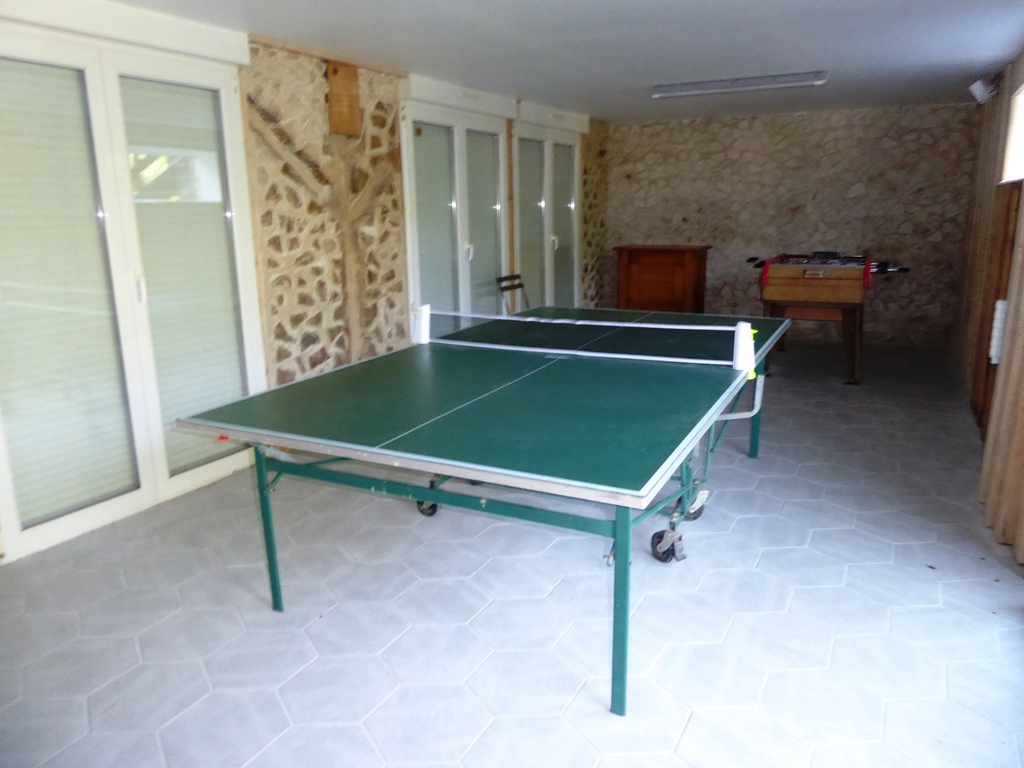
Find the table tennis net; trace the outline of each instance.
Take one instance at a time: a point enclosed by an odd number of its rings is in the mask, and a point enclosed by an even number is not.
[[[421,307],[415,314],[417,342],[458,346],[497,348],[569,357],[573,356],[712,365],[748,370],[754,367],[753,333],[748,323],[741,321],[734,324],[684,324],[650,321],[646,315],[634,320],[617,321],[571,317],[504,316],[430,311]]]

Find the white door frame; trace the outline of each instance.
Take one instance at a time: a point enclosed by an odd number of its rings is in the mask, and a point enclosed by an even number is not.
[[[240,452],[170,478],[163,446],[163,431],[144,293],[136,222],[128,171],[118,78],[121,74],[218,90],[220,104],[239,305],[248,392],[264,391],[266,384],[242,128],[236,66],[202,61],[183,56],[0,20],[0,56],[39,64],[72,68],[83,72],[100,207],[97,213],[103,222],[128,412],[140,488],[23,530],[14,493],[13,476],[0,422],[0,530],[4,563],[23,557],[140,511],[161,501],[204,485],[251,463],[249,451]]]
[[[553,199],[554,144],[573,147],[574,153],[573,209],[573,305],[578,306],[580,302],[580,267],[579,262],[580,242],[581,156],[580,148],[581,140],[580,134],[568,131],[550,128],[517,121],[514,126],[513,141],[514,199],[518,201],[520,189],[519,168],[519,139],[541,141],[544,146],[543,195],[544,207],[544,288],[543,305],[554,305],[554,239],[553,208],[547,203]],[[517,267],[521,262],[520,252],[522,240],[520,230],[520,217],[516,215],[515,228],[515,256]]]
[[[508,210],[503,203],[508,185],[507,172],[507,156],[504,119],[476,114],[437,105],[406,99],[401,102],[400,126],[403,155],[403,184],[405,192],[405,220],[411,308],[414,312],[421,305],[420,284],[421,270],[418,235],[415,177],[414,122],[420,122],[451,129],[453,138],[453,177],[455,196],[457,298],[460,312],[468,312],[471,305],[471,290],[469,268],[469,256],[470,242],[468,213],[466,131],[476,131],[496,135],[499,147],[499,174],[498,185],[500,244],[500,261],[504,274],[509,271],[508,234]]]

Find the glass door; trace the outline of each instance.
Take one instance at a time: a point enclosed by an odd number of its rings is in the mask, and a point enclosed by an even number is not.
[[[420,270],[420,304],[428,304],[435,310],[458,311],[459,299],[457,263],[456,198],[454,176],[454,128],[429,124],[417,121],[413,129],[416,213]]]
[[[99,191],[84,73],[78,69],[0,58],[0,191],[0,424],[19,527],[27,529],[140,488],[141,482],[129,409],[105,225],[106,215]]]
[[[533,306],[547,305],[546,253],[544,175],[544,145],[542,141],[519,138],[518,143],[518,188],[516,216],[518,227],[517,247],[518,251],[517,268],[522,280],[527,301]]]
[[[227,194],[217,91],[122,76],[120,85],[127,140],[127,157],[142,266],[141,276],[152,341],[164,450],[168,471],[173,476],[243,448],[174,431],[173,420],[238,399],[246,395],[245,369]]]
[[[502,222],[500,196],[502,190],[501,177],[501,136],[481,131],[466,130],[466,167],[468,259],[468,302],[463,302],[470,312],[480,314],[501,314],[502,304],[496,281],[502,274]]]
[[[173,421],[266,387],[235,66],[120,48],[54,31],[33,30],[0,38],[0,312],[0,526],[8,559],[24,556],[133,513],[246,466],[250,458],[237,447],[177,434]],[[232,196],[245,201],[235,211]]]
[[[516,149],[517,249],[517,271],[521,273],[528,297],[532,305],[575,306],[578,300],[578,273],[577,256],[578,224],[576,209],[578,182],[578,137],[564,132],[523,125],[517,127]]]
[[[483,314],[501,313],[503,304],[496,279],[506,272],[506,220],[501,202],[506,183],[503,121],[408,101],[402,107],[403,146],[412,148],[404,168],[408,198],[407,221],[411,293],[414,305],[430,304],[433,310]]]

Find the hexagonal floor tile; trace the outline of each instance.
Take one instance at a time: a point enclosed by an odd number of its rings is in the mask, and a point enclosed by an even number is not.
[[[559,655],[588,678],[604,678],[610,675],[612,656],[612,630],[610,618],[577,620],[558,642],[555,648]],[[649,673],[664,645],[663,638],[652,633],[645,628],[634,624],[630,629],[628,663],[629,674],[644,675]]]
[[[356,601],[391,601],[397,597],[418,581],[418,577],[402,563],[358,563],[337,574],[326,582],[339,601],[345,602]]]
[[[813,530],[821,529],[852,528],[856,522],[856,513],[825,500],[812,500],[810,501],[788,501],[783,504],[779,515]]]
[[[716,709],[697,709],[687,724],[676,750],[693,768],[717,768],[721,766],[757,766],[761,768],[786,768],[805,765],[811,753],[811,746],[755,707]]]
[[[853,564],[848,566],[845,585],[888,606],[903,606],[914,605],[919,606],[936,605],[940,604],[940,588],[933,572],[920,568],[916,568],[890,563],[882,564]]]
[[[361,727],[347,725],[297,726],[292,727],[254,760],[246,764],[246,768],[320,768],[325,765],[348,768],[381,768],[385,763]]]
[[[61,751],[87,734],[88,728],[84,702],[81,698],[58,698],[54,699],[21,699],[0,711],[0,742],[3,746],[3,762],[6,768],[33,768]]]
[[[75,614],[25,614],[17,616],[4,618],[0,623],[0,665],[11,666],[22,666],[75,639],[79,635],[78,618]]]
[[[124,590],[100,601],[81,614],[80,621],[83,636],[131,636],[160,621],[180,609],[180,602],[177,592],[171,588],[161,590]]]
[[[966,766],[985,766],[989,768],[1018,768],[1020,761],[1015,738],[1010,732],[955,702],[944,700],[929,700],[891,702],[887,705],[884,741],[920,764],[942,768],[962,768]]]
[[[723,639],[731,617],[705,598],[696,594],[646,595],[632,616],[632,626],[645,629],[665,643],[717,642]]]
[[[534,650],[496,651],[468,680],[468,685],[496,716],[519,716],[557,714],[563,711],[584,682],[584,677],[552,650],[536,649]]]
[[[207,766],[240,766],[255,756],[289,727],[289,722],[275,694],[270,692],[248,691],[242,693],[212,693],[161,730],[158,736],[162,744],[168,768],[203,768]]]
[[[359,722],[399,686],[399,681],[383,662],[372,656],[351,656],[335,657],[325,656],[316,660],[280,687],[280,695],[293,721],[300,724],[310,724],[338,722]]]
[[[500,766],[557,766],[561,768],[593,768],[599,757],[591,745],[562,718],[548,718],[528,717],[496,720],[470,749],[462,760],[466,768],[496,768]]]
[[[788,604],[792,588],[757,569],[708,569],[696,593],[704,598],[721,611],[727,613],[778,611],[784,610]]]
[[[412,552],[425,542],[412,528],[392,528],[369,528],[349,537],[343,541],[344,548],[358,563],[393,563],[402,561]]]
[[[136,667],[89,696],[87,700],[92,728],[98,731],[155,731],[171,719],[208,694],[211,689],[199,663],[180,663],[176,664],[144,664]]]
[[[821,745],[815,748],[810,768],[919,768],[919,764],[886,745],[878,742],[852,744],[848,743],[831,745]]]
[[[817,530],[813,532],[809,544],[811,548],[847,564],[868,563],[888,563],[893,561],[893,545],[866,532],[855,529],[840,529],[836,530]]]
[[[365,727],[388,762],[458,760],[475,741],[491,722],[492,718],[485,706],[463,685],[451,686],[403,686],[366,719]]]
[[[669,693],[648,679],[636,677],[630,679],[628,684],[627,717],[616,717],[609,712],[610,697],[609,683],[606,679],[589,680],[579,692],[565,712],[565,718],[601,753],[632,753],[636,756],[651,752],[670,752],[675,746],[690,714],[689,708]]]
[[[844,586],[831,587],[801,587],[795,589],[787,612],[810,623],[825,627],[836,636],[886,633],[888,629],[889,619],[889,609],[880,603]]]
[[[521,600],[495,600],[471,620],[470,625],[482,639],[495,649],[549,648],[554,646],[573,623],[573,619],[552,602],[540,599],[525,599]]]
[[[484,553],[474,542],[427,542],[403,559],[403,564],[412,570],[419,578],[455,578],[472,576],[491,559],[490,555]]]
[[[44,768],[83,768],[83,766],[102,766],[106,768],[163,768],[164,764],[155,733],[114,733],[92,732],[66,749],[53,759],[45,763]]]
[[[553,566],[536,557],[495,557],[472,576],[472,581],[494,599],[539,598],[549,594],[563,577],[563,573]]]
[[[772,516],[744,516],[737,519],[729,531],[733,536],[745,539],[755,546],[760,547],[776,547],[803,546],[807,544],[810,538],[810,529],[798,523],[774,515]]]
[[[945,694],[945,664],[908,642],[889,636],[868,636],[864,637],[841,637],[836,639],[833,647],[830,668],[837,677],[843,677],[851,684],[874,692],[884,699],[902,699],[940,697]]]
[[[134,638],[80,638],[26,666],[25,671],[25,695],[32,697],[54,697],[85,696],[140,663]]]
[[[891,633],[924,649],[930,654],[946,661],[965,661],[999,657],[1000,650],[997,631],[972,621],[958,612],[942,606],[894,608],[891,617]]]
[[[244,632],[245,628],[237,612],[232,609],[209,609],[205,610],[181,610],[141,633],[138,639],[144,662],[198,661]]]
[[[841,741],[878,741],[881,735],[883,703],[876,694],[850,685],[838,679],[828,669],[776,672],[769,673],[759,707],[793,733],[809,742],[822,743]]]
[[[386,603],[343,603],[334,608],[325,616],[307,627],[305,631],[321,654],[370,654],[379,653],[408,629],[411,625],[394,607]]]
[[[394,605],[407,620],[414,624],[447,624],[468,622],[490,602],[490,598],[468,579],[433,579],[420,581],[394,600]]]
[[[996,724],[1024,735],[1024,667],[1019,663],[1009,663],[1001,659],[986,660],[948,664],[948,697]]]
[[[549,530],[534,526],[511,522],[502,522],[491,525],[474,539],[474,543],[490,556],[539,556],[555,541],[556,535]]]
[[[807,547],[785,547],[763,549],[756,568],[793,587],[804,586],[835,586],[844,584],[846,565],[837,560]]]
[[[653,679],[680,700],[694,707],[751,705],[757,702],[766,674],[765,670],[719,643],[712,644],[672,645],[666,647],[652,673]]]
[[[782,501],[822,499],[826,488],[821,484],[798,477],[768,477],[759,480],[756,487],[758,491],[762,492]]]
[[[782,507],[781,501],[760,491],[754,490],[716,490],[712,495],[708,503],[715,508],[737,516],[758,516],[778,514]]]
[[[725,644],[741,655],[749,659],[768,671],[822,667],[827,666],[833,639],[831,633],[824,628],[809,624],[787,613],[755,613],[735,616],[725,637]]]
[[[491,655],[491,649],[475,632],[465,625],[441,625],[437,626],[415,626],[399,638],[382,653],[382,657],[403,683],[418,684],[439,684],[462,683]]]
[[[219,690],[232,690],[276,686],[282,683],[312,661],[317,655],[308,637],[301,631],[287,631],[247,632],[231,641],[205,659],[203,663],[214,687]]]

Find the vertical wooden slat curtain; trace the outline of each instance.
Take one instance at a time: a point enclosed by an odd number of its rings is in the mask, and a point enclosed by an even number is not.
[[[1008,304],[1001,359],[997,373],[980,485],[980,499],[985,505],[986,521],[993,529],[998,540],[1003,543],[1012,544],[1018,561],[1024,563],[1024,248],[1021,241],[1021,231],[1018,225],[1014,260],[1009,283]]]
[[[1000,187],[1014,96],[1024,85],[1024,52],[1004,72],[999,95],[983,106],[981,133],[963,282],[964,290],[958,333],[958,348],[962,374],[980,425],[986,426],[982,473],[979,484],[979,500],[984,504],[986,520],[998,541],[1013,546],[1017,560],[1024,563],[1024,230],[1021,213],[1016,211],[1020,188]],[[994,367],[987,362],[991,329],[992,303],[1005,295],[1008,302],[1000,364]]]

